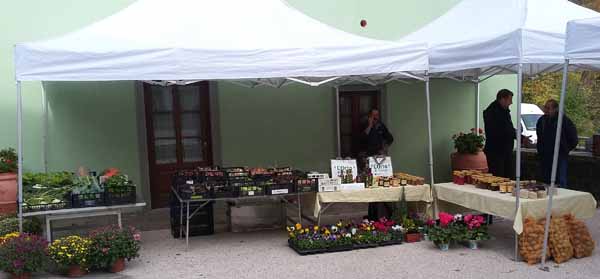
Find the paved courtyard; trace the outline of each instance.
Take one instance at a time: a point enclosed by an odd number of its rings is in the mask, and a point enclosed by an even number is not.
[[[512,261],[514,241],[510,221],[500,221],[492,225],[491,232],[495,240],[486,242],[480,250],[473,251],[463,247],[456,246],[447,252],[442,252],[433,247],[432,243],[426,242],[354,251],[308,256],[299,256],[286,246],[286,235],[283,231],[277,230],[241,233],[219,233],[211,236],[191,238],[189,251],[185,252],[185,242],[172,238],[168,230],[144,231],[141,257],[129,263],[126,271],[120,274],[91,274],[90,278],[288,278],[427,278],[583,278],[596,279],[600,277],[600,255],[597,247],[592,257],[581,259],[573,259],[559,266],[550,261],[551,272],[540,271],[537,266],[529,266],[525,263]],[[600,215],[596,214],[596,218],[586,221],[596,241],[600,240]]]

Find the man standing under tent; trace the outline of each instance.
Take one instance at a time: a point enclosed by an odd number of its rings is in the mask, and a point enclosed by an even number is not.
[[[541,160],[541,166],[542,180],[546,183],[550,184],[553,159],[554,149],[558,119],[558,111],[559,105],[556,100],[551,99],[546,102],[544,108],[544,115],[538,121],[536,127],[536,131],[538,139],[537,146],[538,155]],[[567,187],[567,169],[569,152],[577,147],[578,141],[578,137],[576,128],[573,122],[564,114],[558,158],[557,173],[557,183],[562,187]]]
[[[513,93],[507,89],[502,89],[497,93],[496,100],[489,105],[483,113],[486,137],[486,141],[484,149],[487,160],[489,171],[495,176],[508,178],[512,178],[512,168],[514,140],[516,139],[516,131],[513,125],[509,108],[512,103]]]
[[[386,156],[388,148],[393,142],[394,138],[393,137],[385,125],[380,121],[380,112],[376,109],[370,109],[368,117],[368,122],[366,127],[363,131],[363,142],[367,157],[381,155]],[[385,216],[389,217],[391,213],[391,205],[384,203],[369,203],[368,215],[370,220],[378,220],[380,217]]]

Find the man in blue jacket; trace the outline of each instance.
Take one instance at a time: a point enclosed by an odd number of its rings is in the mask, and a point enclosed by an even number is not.
[[[557,101],[552,99],[547,101],[544,108],[545,115],[539,118],[536,127],[537,139],[538,137],[537,147],[538,155],[541,160],[541,166],[542,180],[546,183],[550,183],[556,134],[558,119],[558,111],[559,105]],[[575,149],[578,143],[578,137],[576,128],[572,121],[564,114],[558,158],[557,173],[557,183],[562,187],[567,187],[567,175],[568,157],[571,150]]]

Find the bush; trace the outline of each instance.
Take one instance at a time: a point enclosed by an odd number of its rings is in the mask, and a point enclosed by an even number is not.
[[[48,247],[49,254],[53,261],[61,267],[80,266],[86,270],[89,265],[89,252],[91,244],[91,239],[78,236],[68,236],[56,240]]]
[[[5,235],[14,232],[18,232],[19,230],[18,222],[18,218],[13,215],[9,216],[0,217],[0,235]],[[23,219],[23,232],[37,235],[41,235],[42,231],[42,226],[40,221],[36,218],[29,218],[27,219]]]
[[[14,148],[8,148],[0,150],[0,173],[15,173],[17,170],[17,155]]]
[[[0,269],[8,273],[19,275],[25,273],[29,273],[41,271],[47,266],[48,252],[47,248],[48,244],[46,240],[39,236],[25,233],[21,234],[13,233],[3,237],[0,243]]]
[[[92,243],[90,249],[90,263],[93,267],[100,268],[108,268],[117,260],[122,258],[125,259],[130,260],[139,256],[140,243],[141,237],[139,232],[133,228],[122,229],[116,226],[107,226],[91,232],[90,236]]]

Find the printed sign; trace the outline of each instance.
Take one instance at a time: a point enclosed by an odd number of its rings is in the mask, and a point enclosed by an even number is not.
[[[331,166],[332,178],[341,178],[340,173],[346,174],[347,169],[351,169],[352,173],[353,179],[356,179],[358,172],[356,160],[331,160]]]
[[[375,177],[392,177],[393,175],[393,171],[391,157],[387,156],[385,157],[369,157],[368,159],[369,163],[369,167],[371,170],[372,175]]]

